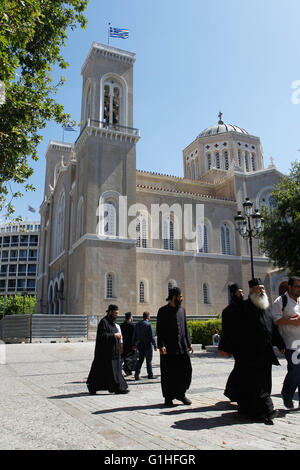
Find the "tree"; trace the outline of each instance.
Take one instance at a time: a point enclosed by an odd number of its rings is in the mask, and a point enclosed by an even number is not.
[[[273,264],[281,269],[286,270],[291,274],[300,274],[300,162],[293,162],[289,176],[285,177],[276,185],[272,195],[278,207],[270,211],[264,211],[265,225],[262,235],[262,247],[268,254]]]
[[[23,304],[24,306],[24,314],[34,314],[36,311],[36,302],[37,304],[36,296],[32,296],[26,295],[23,299],[23,295],[19,294],[18,295],[6,296],[6,298],[3,296],[0,297],[0,316],[3,315],[3,311],[5,310],[5,315],[10,315],[23,314]]]
[[[62,106],[55,101],[55,95],[64,81],[63,76],[56,85],[51,76],[52,67],[57,66],[61,69],[65,69],[68,65],[64,60],[60,52],[66,41],[68,27],[72,30],[79,24],[83,28],[86,24],[86,20],[83,14],[89,0],[0,0],[0,81],[5,90],[5,101],[0,107],[0,211],[6,210],[6,216],[14,213],[14,208],[9,197],[19,197],[23,195],[18,191],[10,195],[10,182],[24,185],[26,190],[34,190],[33,186],[25,183],[34,171],[30,165],[30,158],[37,160],[37,146],[42,139],[40,131],[50,119],[65,126],[70,120],[69,114],[65,113]]]

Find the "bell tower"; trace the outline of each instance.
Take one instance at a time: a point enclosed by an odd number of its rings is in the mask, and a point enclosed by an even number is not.
[[[139,139],[139,130],[133,128],[133,68],[136,54],[94,42],[83,65],[81,72],[83,78],[81,116],[81,131],[74,148],[76,156],[76,181],[73,185],[72,197],[75,209],[80,206],[80,216],[72,220],[80,219],[80,239],[72,255],[73,268],[69,271],[82,273],[86,287],[81,291],[80,300],[82,304],[79,309],[85,312],[94,311],[102,314],[110,303],[118,304],[120,308],[135,311],[136,303],[136,250],[135,241],[129,238],[126,228],[130,223],[127,209],[136,203],[136,144]],[[122,299],[128,298],[128,291],[133,300],[122,307]],[[73,285],[83,283],[73,278]]]

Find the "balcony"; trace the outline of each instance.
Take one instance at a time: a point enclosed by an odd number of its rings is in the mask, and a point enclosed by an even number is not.
[[[127,127],[122,125],[116,124],[109,124],[105,122],[101,121],[93,120],[89,119],[85,124],[82,129],[79,136],[76,141],[75,145],[79,142],[85,131],[93,131],[98,134],[121,140],[138,141],[140,137],[140,130],[135,128]]]

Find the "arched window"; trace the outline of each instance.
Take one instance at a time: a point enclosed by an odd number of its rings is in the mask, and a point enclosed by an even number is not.
[[[126,97],[127,93],[126,88],[126,83],[122,77],[114,74],[109,74],[102,78],[101,83],[101,87],[103,95],[102,102],[102,119],[104,126],[111,127],[116,127],[116,128],[120,125],[126,126]]]
[[[197,225],[197,240],[198,252],[203,253],[208,253],[208,230],[207,225]]]
[[[247,152],[245,152],[245,168],[246,172],[249,172],[250,171],[249,162],[249,153]]]
[[[238,154],[238,166],[241,167],[242,167],[242,153],[239,149]]]
[[[113,298],[114,296],[114,287],[115,289],[114,282],[114,274],[112,273],[107,273],[106,276],[106,298],[109,299]]]
[[[108,236],[116,236],[116,208],[114,203],[112,202],[106,202],[104,205],[104,234]]]
[[[207,305],[210,304],[209,292],[209,288],[207,283],[204,283],[202,289],[203,299],[203,303]]]
[[[207,158],[206,156],[207,162],[207,171],[209,171],[211,169],[212,165],[212,163],[211,154],[207,154]]]
[[[258,199],[258,205],[261,209],[265,206],[268,211],[272,211],[272,210],[277,208],[277,204],[274,198],[271,194],[273,190],[273,188],[271,187],[264,190],[259,194]]]
[[[54,310],[53,299],[54,294],[53,293],[53,286],[54,285],[50,284],[48,294],[48,312],[49,314],[53,314]]]
[[[167,250],[174,250],[174,221],[173,219],[168,217],[168,218],[163,219],[163,248]]]
[[[226,151],[228,150],[224,151],[224,168],[227,172],[229,169],[229,162],[228,151]]]
[[[145,217],[143,216],[139,216],[136,221],[136,246],[139,247],[147,248],[147,222]]]
[[[253,154],[252,152],[251,157],[252,171],[256,171],[256,156],[254,152]]]
[[[145,303],[145,285],[144,281],[140,281],[139,284],[139,303]]]
[[[198,158],[195,158],[195,179],[198,179]]]
[[[222,254],[230,255],[232,254],[231,243],[231,236],[230,229],[226,223],[222,225],[221,230],[221,242]]]
[[[215,155],[216,168],[219,169],[220,169],[220,153],[218,152],[216,152]]]

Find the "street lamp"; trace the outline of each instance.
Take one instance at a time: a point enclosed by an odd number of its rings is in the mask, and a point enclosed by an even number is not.
[[[251,265],[251,270],[252,280],[254,277],[253,249],[252,240],[254,238],[259,238],[259,235],[263,230],[264,219],[257,208],[253,214],[253,204],[248,197],[243,204],[244,212],[244,216],[240,210],[235,218],[236,228],[239,233],[244,239],[249,240],[250,251]]]

